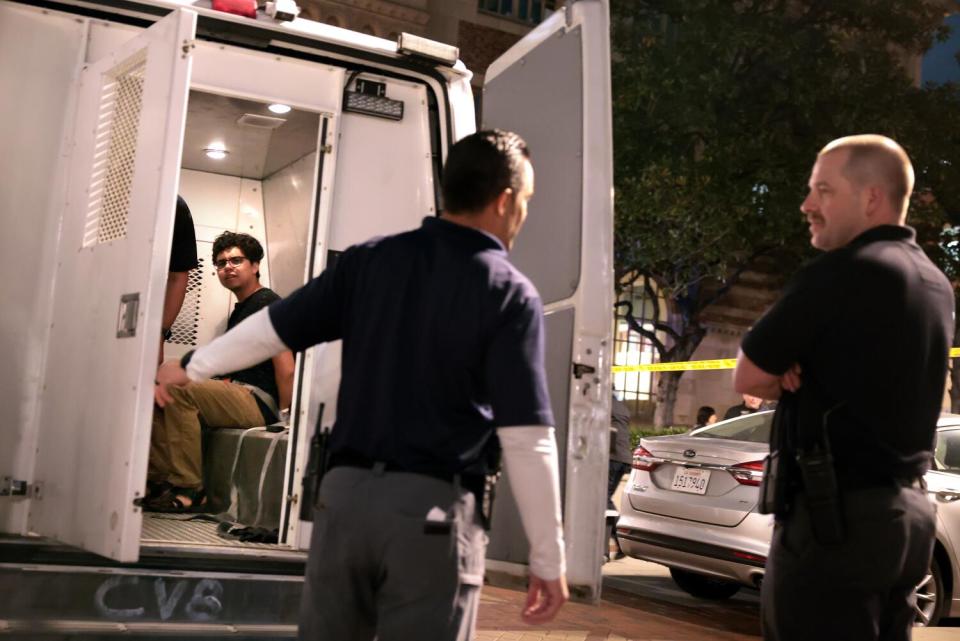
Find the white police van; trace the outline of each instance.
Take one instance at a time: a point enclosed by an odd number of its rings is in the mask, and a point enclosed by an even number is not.
[[[273,515],[277,542],[244,543],[222,536],[216,523],[145,515],[139,505],[146,476],[161,318],[177,193],[183,195],[193,211],[201,266],[191,274],[189,293],[164,353],[171,358],[221,332],[232,303],[213,275],[209,254],[214,236],[226,229],[251,233],[265,244],[262,281],[283,296],[323,269],[331,255],[369,237],[414,228],[439,209],[439,176],[448,147],[476,129],[470,76],[452,47],[405,35],[396,43],[305,20],[279,21],[261,12],[255,20],[212,10],[209,0],[0,0],[0,216],[3,227],[0,401],[0,633],[70,635],[282,636],[293,634],[310,525],[298,517],[309,440],[316,426],[334,422],[340,345],[317,346],[298,357],[293,408],[287,429],[211,438],[206,444],[208,473],[220,473],[240,508]],[[485,74],[483,125],[516,130],[531,144],[537,184],[529,218],[513,252],[513,260],[539,287],[546,309],[549,378],[560,446],[569,578],[574,593],[588,600],[599,597],[612,351],[612,157],[607,0],[579,0],[556,12],[496,61]],[[526,560],[526,544],[506,479],[500,483],[488,556],[491,570],[519,571]]]

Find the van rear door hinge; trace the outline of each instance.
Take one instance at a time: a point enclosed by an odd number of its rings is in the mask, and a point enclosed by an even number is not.
[[[40,484],[30,484],[26,481],[17,479],[8,476],[4,476],[0,485],[0,497],[23,498],[40,498]]]
[[[330,144],[325,144],[320,147],[320,149],[321,153],[325,154],[329,154],[333,152],[332,145]]]

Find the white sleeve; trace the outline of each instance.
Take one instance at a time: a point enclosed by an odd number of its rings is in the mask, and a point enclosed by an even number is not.
[[[526,535],[530,545],[529,567],[531,573],[544,580],[555,580],[565,573],[565,554],[560,501],[558,455],[553,426],[512,426],[497,428],[497,434],[501,444],[504,464],[510,477],[512,492],[517,503]]]
[[[268,359],[288,349],[276,333],[269,316],[268,308],[265,307],[245,319],[229,331],[203,346],[196,349],[186,368],[187,375],[193,382],[220,375],[245,369]]]

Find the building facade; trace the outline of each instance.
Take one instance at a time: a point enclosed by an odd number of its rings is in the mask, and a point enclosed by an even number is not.
[[[395,41],[401,32],[408,32],[459,47],[461,59],[474,74],[473,84],[476,89],[481,89],[487,66],[528,32],[562,5],[563,0],[300,0],[301,17]]]

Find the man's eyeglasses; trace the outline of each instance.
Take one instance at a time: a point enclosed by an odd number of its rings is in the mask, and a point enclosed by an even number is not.
[[[242,264],[246,260],[246,257],[240,256],[236,256],[226,259],[220,259],[213,262],[217,270],[222,270],[226,267],[228,263],[233,266],[238,266]]]

